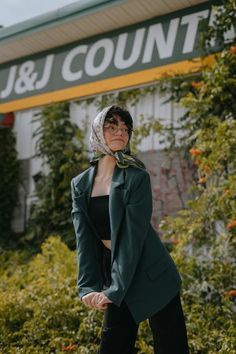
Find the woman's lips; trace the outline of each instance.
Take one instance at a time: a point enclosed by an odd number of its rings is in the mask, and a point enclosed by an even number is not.
[[[113,139],[112,142],[118,142],[116,141],[124,143],[124,140],[122,139]]]

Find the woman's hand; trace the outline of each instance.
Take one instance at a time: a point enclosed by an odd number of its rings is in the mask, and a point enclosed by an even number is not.
[[[106,309],[109,303],[112,303],[112,301],[108,298],[101,292],[100,293],[99,292],[97,296],[96,294],[96,308],[99,309],[103,310]]]
[[[82,297],[82,301],[86,306],[90,308],[94,308],[95,306],[96,301],[95,300],[97,295],[101,293],[98,292],[91,292],[87,294]]]
[[[103,310],[107,308],[108,303],[109,303],[113,302],[107,298],[102,292],[91,292],[82,297],[82,301],[86,306],[90,308],[94,308],[98,309]]]

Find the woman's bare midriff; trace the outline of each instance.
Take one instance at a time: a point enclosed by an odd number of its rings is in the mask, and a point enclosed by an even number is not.
[[[111,240],[101,240],[105,247],[111,250]]]

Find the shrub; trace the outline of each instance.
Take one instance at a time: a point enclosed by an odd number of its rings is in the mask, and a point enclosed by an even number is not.
[[[33,257],[28,263],[22,263],[22,259],[26,256],[21,253],[13,252],[5,252],[5,262],[7,258],[8,267],[5,266],[1,274],[0,303],[0,349],[5,353],[60,353],[63,346],[70,344],[71,340],[76,340],[79,326],[82,318],[87,315],[87,311],[80,303],[76,293],[75,282],[76,268],[74,252],[70,251],[65,244],[60,241],[58,237],[51,237],[42,245],[42,252]]]
[[[183,95],[181,102],[188,110],[186,116],[188,125],[192,123],[187,142],[191,144],[190,153],[198,169],[199,178],[194,189],[196,197],[188,203],[188,209],[180,211],[176,218],[167,218],[162,223],[161,227],[164,237],[180,241],[173,252],[173,255],[183,276],[183,297],[191,350],[192,354],[235,353],[236,341],[235,315],[236,285],[235,247],[236,223],[236,180],[235,176],[236,170],[236,122],[235,118],[236,106],[235,86],[236,82],[236,57],[231,48],[223,50],[212,67],[203,71],[201,85],[195,88],[196,93],[188,92]]]
[[[33,256],[25,251],[5,251],[1,260],[0,307],[0,352],[5,354],[22,353],[26,354],[47,353],[57,353],[71,352],[79,354],[96,354],[102,322],[103,312],[88,309],[82,304],[77,295],[76,286],[76,277],[77,269],[75,252],[68,249],[59,237],[50,236],[43,244],[41,253]],[[140,349],[140,354],[152,354],[150,331],[145,322],[141,324],[137,345]]]

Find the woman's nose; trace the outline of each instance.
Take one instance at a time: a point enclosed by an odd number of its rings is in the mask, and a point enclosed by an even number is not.
[[[123,135],[123,128],[119,127],[118,126],[117,133],[115,134]]]

